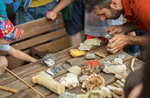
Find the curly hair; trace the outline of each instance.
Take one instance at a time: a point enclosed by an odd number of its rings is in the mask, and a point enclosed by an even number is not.
[[[94,8],[97,4],[98,5],[100,9],[105,8],[110,8],[110,6],[111,0],[83,0],[84,5],[86,10],[89,12],[91,12]]]

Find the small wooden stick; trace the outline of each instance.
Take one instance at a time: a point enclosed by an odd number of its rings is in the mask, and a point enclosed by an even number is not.
[[[0,86],[0,89],[8,91],[15,93],[18,93],[19,91],[15,89],[9,88],[4,86]]]
[[[2,67],[8,71],[10,73],[21,81],[33,90],[37,93],[44,98],[46,98],[46,97],[34,88],[22,79],[14,73],[4,66],[0,66]]]

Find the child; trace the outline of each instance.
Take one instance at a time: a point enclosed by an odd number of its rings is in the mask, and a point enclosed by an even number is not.
[[[23,31],[18,28],[14,27],[14,26],[10,20],[6,17],[2,16],[0,16],[0,51],[5,51],[9,53],[11,55],[19,59],[24,60],[29,62],[33,62],[37,61],[36,59],[30,56],[19,50],[14,49],[14,48],[9,45],[12,42],[10,41],[14,41],[20,39],[23,33]],[[3,74],[5,70],[1,66],[5,66],[6,67],[8,66],[8,62],[6,58],[7,57],[1,56],[0,55],[0,75]]]

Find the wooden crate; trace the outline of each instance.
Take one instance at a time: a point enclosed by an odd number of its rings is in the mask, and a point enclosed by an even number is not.
[[[23,36],[20,40],[12,42],[10,45],[16,49],[23,51],[28,54],[30,54],[30,48],[33,47],[39,51],[43,51],[48,50],[52,53],[55,53],[59,51],[69,47],[68,36],[68,35],[64,27],[64,22],[62,16],[62,14],[59,14],[57,18],[58,19],[52,20],[54,21],[50,20],[49,21],[46,17],[42,18],[29,22],[19,25],[17,27],[24,30],[24,32]],[[9,69],[11,69],[16,68],[25,64],[25,61],[20,60],[8,55],[7,57],[9,62]]]

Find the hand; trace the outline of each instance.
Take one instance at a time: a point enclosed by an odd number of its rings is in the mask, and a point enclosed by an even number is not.
[[[113,25],[105,29],[105,32],[109,32],[109,34],[110,34],[123,33],[124,35],[123,31],[124,33],[123,26],[121,25]]]
[[[54,20],[57,16],[57,14],[55,12],[51,11],[49,12],[47,12],[46,15],[47,18],[50,19]]]
[[[107,44],[107,50],[112,53],[115,53],[127,45],[128,45],[129,41],[128,43],[129,39],[128,41],[128,36],[127,36],[123,34],[116,34],[113,38],[109,40],[109,43],[113,43],[111,44]]]

